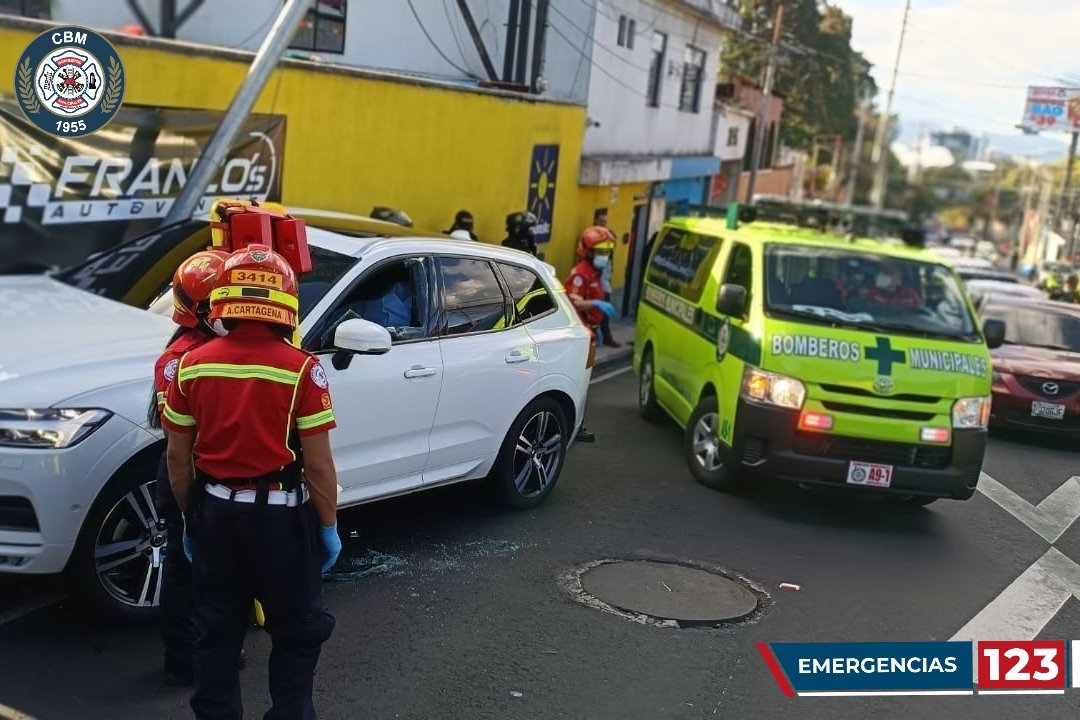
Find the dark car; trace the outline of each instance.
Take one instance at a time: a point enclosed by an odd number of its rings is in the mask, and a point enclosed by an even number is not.
[[[979,309],[983,318],[1004,320],[1007,329],[1005,344],[991,351],[993,371],[991,426],[1023,428],[1045,433],[1080,434],[1080,305],[1027,298],[996,296],[987,300]]]

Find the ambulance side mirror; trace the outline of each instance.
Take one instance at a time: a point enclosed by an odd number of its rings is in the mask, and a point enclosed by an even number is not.
[[[721,286],[718,293],[716,307],[718,312],[724,315],[734,317],[744,317],[746,309],[747,299],[746,289],[739,285],[727,283]]]
[[[340,350],[363,355],[377,355],[384,354],[390,351],[392,343],[389,331],[384,327],[370,321],[355,318],[344,321],[336,327],[334,337],[334,346]]]
[[[1006,322],[996,319],[985,320],[983,329],[988,348],[993,349],[999,347],[1004,344],[1006,333]]]

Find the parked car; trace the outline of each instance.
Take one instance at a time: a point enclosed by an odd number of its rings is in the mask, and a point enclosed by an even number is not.
[[[334,396],[338,428],[330,435],[338,470],[342,507],[448,484],[484,479],[511,508],[535,507],[545,499],[559,480],[568,446],[583,417],[595,346],[550,266],[524,253],[477,242],[403,237],[358,238],[309,227],[314,270],[300,280],[302,347],[322,357]],[[26,574],[68,573],[91,605],[113,615],[132,617],[152,613],[160,596],[162,552],[168,552],[153,506],[154,476],[163,447],[162,435],[146,426],[153,363],[174,328],[168,317],[71,287],[54,279],[40,275],[0,277],[0,308],[5,328],[19,343],[4,343],[0,354],[0,572]],[[412,314],[407,324],[384,328],[365,319],[378,317],[379,299],[390,290],[406,290]],[[346,320],[368,338],[385,338],[385,354],[357,357],[337,335],[337,324]],[[168,290],[160,302],[172,303]]]
[[[998,297],[1016,297],[1037,300],[1046,299],[1044,293],[1037,288],[1023,283],[993,279],[974,278],[964,282],[969,295],[977,308],[986,302]]]
[[[1013,427],[1030,429],[1043,433],[1080,434],[1080,305],[1045,300],[998,296],[988,300],[979,310],[983,318],[1003,320],[1006,326],[1005,344],[991,351],[993,371],[992,400],[990,422],[992,427]]]

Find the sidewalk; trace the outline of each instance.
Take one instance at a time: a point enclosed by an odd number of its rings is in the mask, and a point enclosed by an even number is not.
[[[630,362],[633,354],[633,343],[635,335],[635,318],[631,317],[613,319],[610,323],[610,328],[616,341],[621,343],[621,347],[613,348],[601,344],[597,347],[595,364],[593,370],[593,378],[597,377]]]

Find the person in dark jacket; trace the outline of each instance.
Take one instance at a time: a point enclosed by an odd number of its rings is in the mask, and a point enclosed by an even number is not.
[[[529,211],[522,211],[509,214],[506,219],[507,237],[501,242],[503,246],[527,252],[535,256],[538,255],[537,246],[535,240],[535,229],[538,223],[538,218]]]

